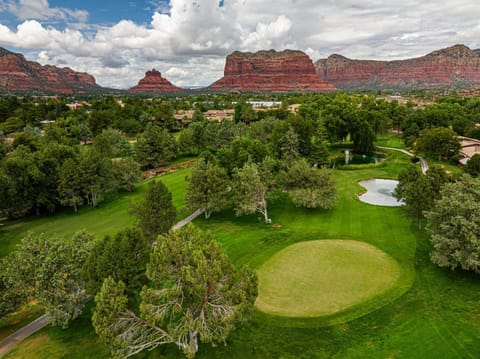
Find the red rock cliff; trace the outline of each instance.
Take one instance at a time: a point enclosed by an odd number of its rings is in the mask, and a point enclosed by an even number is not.
[[[86,73],[82,73],[76,72],[69,68],[60,68],[53,66],[43,66],[38,63],[26,60],[23,55],[11,52],[0,47],[0,88],[6,89],[12,91],[24,92],[37,91],[49,93],[66,94],[83,93],[90,89],[99,88],[94,77]]]
[[[271,51],[261,51],[254,53],[249,53],[235,52],[227,56],[224,73],[224,77],[212,84],[209,88],[216,91],[273,92],[303,91],[322,92],[335,91],[334,87],[325,81],[321,81],[315,70],[314,66],[310,58],[304,53],[300,51],[286,50],[281,52]]]
[[[451,47],[433,52],[425,56],[412,59],[388,61],[354,60],[338,55],[332,55],[326,59],[318,60],[315,65],[316,70],[322,80],[332,82],[337,88],[356,89],[419,88],[438,88],[450,86],[462,87],[480,83],[480,54],[478,50],[472,50],[463,45],[456,45]]]
[[[171,82],[164,78],[162,76],[160,72],[154,69],[150,70],[152,71],[147,71],[144,78],[140,80],[136,86],[132,87],[129,91],[139,93],[145,92],[164,93],[174,93],[178,92],[183,91],[181,88],[174,86]]]

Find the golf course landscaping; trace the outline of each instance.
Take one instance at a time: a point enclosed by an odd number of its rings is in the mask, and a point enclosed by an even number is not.
[[[474,274],[459,271],[454,272],[436,267],[429,259],[430,244],[426,232],[399,207],[384,207],[362,203],[357,196],[365,190],[357,182],[372,178],[396,179],[401,169],[409,164],[409,158],[402,153],[390,152],[381,166],[352,170],[333,170],[337,191],[337,200],[332,210],[296,208],[285,193],[269,203],[270,226],[259,222],[256,215],[237,217],[229,210],[213,214],[210,219],[199,218],[193,223],[202,229],[211,231],[236,265],[247,264],[258,271],[259,293],[251,320],[244,323],[229,336],[226,346],[201,345],[197,358],[476,358],[480,357],[480,282]],[[85,209],[80,214],[64,213],[55,216],[9,223],[0,229],[0,254],[5,256],[28,231],[58,233],[67,237],[85,227],[99,239],[133,223],[133,219],[128,213],[129,202],[140,197],[145,189],[143,184],[135,193],[109,199],[97,209]],[[109,351],[95,334],[90,321],[92,303],[67,330],[48,327],[29,338],[8,354],[5,358],[109,358]],[[184,208],[185,176],[189,173],[187,169],[160,177],[173,193],[174,204],[180,209]],[[134,358],[179,358],[183,356],[172,344],[152,351],[139,354]]]
[[[364,242],[348,240],[322,240],[296,243],[282,250],[271,258],[258,269],[259,283],[259,295],[256,302],[257,308],[264,312],[287,317],[317,317],[331,315],[345,310],[354,305],[358,305],[390,289],[398,279],[400,270],[395,260],[383,252]]]

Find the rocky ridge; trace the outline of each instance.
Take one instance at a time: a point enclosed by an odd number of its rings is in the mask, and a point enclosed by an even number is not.
[[[453,86],[462,87],[480,83],[480,51],[471,49],[464,45],[456,45],[451,47],[432,52],[422,57],[404,60],[386,61],[364,60],[353,60],[337,54],[332,55],[325,59],[318,60],[315,64],[316,70],[321,79],[332,83],[337,87],[343,89],[394,89],[437,88]]]
[[[166,79],[162,77],[161,73],[155,69],[146,72],[145,77],[140,80],[137,85],[129,89],[130,92],[139,93],[155,93],[162,94],[175,93],[180,92],[185,90],[178,87],[174,86],[171,82]]]
[[[267,51],[261,51],[254,53],[247,52],[245,53],[237,51],[227,56],[224,72],[224,77],[212,84],[209,88],[214,91],[266,92],[283,92],[296,91],[319,92],[327,92],[335,90],[334,86],[320,79],[316,72],[312,61],[306,54],[300,51],[286,50],[279,52],[272,50]]]
[[[3,89],[16,92],[36,92],[62,94],[76,94],[85,93],[90,90],[99,88],[94,77],[86,73],[81,72],[77,72],[67,67],[63,68],[49,65],[43,66],[36,62],[26,60],[22,54],[14,53],[0,47],[0,89]]]

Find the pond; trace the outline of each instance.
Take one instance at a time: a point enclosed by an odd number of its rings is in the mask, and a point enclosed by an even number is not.
[[[362,155],[354,154],[349,149],[345,149],[344,152],[345,155],[340,157],[334,158],[331,162],[331,167],[335,168],[347,165],[360,164],[375,164],[383,161],[385,158],[379,154],[366,155]]]
[[[402,206],[405,203],[402,201],[398,201],[393,195],[394,191],[399,182],[395,180],[377,179],[371,179],[369,180],[360,181],[359,184],[367,190],[366,192],[359,196],[360,201],[370,204],[375,205],[394,207]]]

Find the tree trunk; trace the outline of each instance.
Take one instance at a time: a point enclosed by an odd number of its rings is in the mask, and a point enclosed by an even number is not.
[[[211,215],[211,211],[205,210],[205,219],[209,219]]]
[[[270,224],[271,222],[271,221],[268,216],[267,202],[266,199],[263,199],[261,203],[262,203],[264,218],[264,220],[266,224]]]

